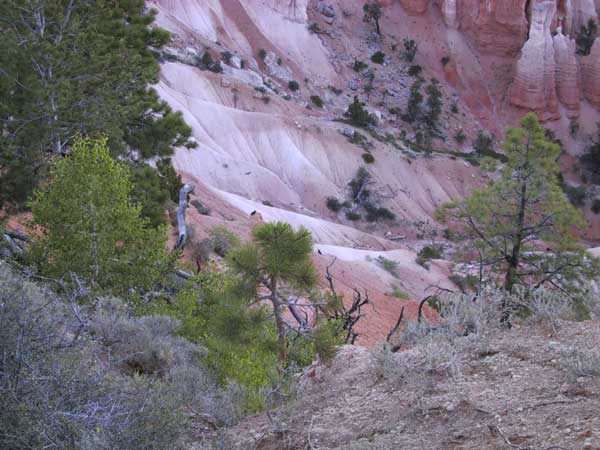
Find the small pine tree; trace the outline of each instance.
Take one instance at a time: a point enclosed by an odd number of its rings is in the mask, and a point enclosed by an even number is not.
[[[478,135],[476,139],[473,143],[473,149],[480,155],[484,156],[490,153],[493,149],[493,138],[482,130],[479,130]]]
[[[260,298],[265,289],[273,308],[278,345],[280,368],[281,372],[285,367],[287,358],[286,330],[283,314],[286,307],[283,295],[286,289],[299,293],[305,292],[314,285],[316,278],[315,271],[310,258],[313,244],[310,232],[304,228],[295,231],[288,223],[277,222],[264,224],[255,228],[253,232],[254,241],[228,253],[228,265],[237,276],[241,286],[252,302]]]
[[[365,109],[365,104],[359,100],[357,96],[354,96],[354,100],[349,106],[345,114],[344,115],[349,118],[352,124],[359,127],[365,127],[376,124],[376,118]]]
[[[504,144],[507,160],[498,179],[491,182],[487,187],[477,190],[466,200],[449,204],[438,211],[438,219],[455,224],[454,230],[470,243],[463,246],[468,250],[459,254],[466,259],[475,255],[472,249],[477,249],[477,257],[482,267],[501,278],[507,291],[512,291],[517,284],[534,287],[549,286],[570,295],[582,291],[586,279],[598,277],[598,261],[578,244],[574,231],[584,225],[582,218],[565,197],[560,186],[558,176],[560,170],[557,161],[560,150],[559,146],[546,140],[544,132],[535,114],[531,113],[523,118],[520,128],[512,128],[507,131]],[[509,310],[505,309],[504,320],[508,319]]]
[[[132,204],[130,196],[132,185],[128,167],[110,156],[106,140],[83,139],[75,142],[70,157],[56,161],[52,169],[50,186],[37,190],[32,203],[33,221],[42,233],[31,252],[45,275],[59,278],[71,272],[75,273],[85,279],[93,289],[104,294],[119,295],[130,295],[130,290],[149,289],[160,279],[160,269],[166,258],[166,231],[164,227],[152,228],[147,221],[140,217],[142,206]]]
[[[598,26],[593,18],[590,18],[587,24],[581,25],[580,29],[577,34],[576,39],[576,51],[578,55],[586,56],[590,54],[593,45],[598,34]]]
[[[410,89],[410,93],[407,108],[407,112],[403,118],[410,123],[414,122],[418,118],[421,113],[421,108],[423,100],[423,96],[421,92],[422,83],[423,83],[422,79],[418,78],[412,85]]]
[[[403,54],[403,58],[408,62],[413,62],[417,52],[417,48],[418,48],[416,43],[413,39],[409,39],[405,38],[403,41],[403,45],[404,49]]]
[[[439,83],[434,77],[426,88],[426,92],[428,96],[426,101],[427,105],[427,111],[426,118],[428,126],[433,130],[437,127],[437,123],[440,115],[442,111],[442,93],[439,87]]]
[[[381,31],[379,22],[383,14],[381,7],[376,1],[369,1],[368,3],[364,4],[363,9],[364,14],[363,21],[367,23],[373,22],[376,27],[376,31],[379,36],[381,36]]]

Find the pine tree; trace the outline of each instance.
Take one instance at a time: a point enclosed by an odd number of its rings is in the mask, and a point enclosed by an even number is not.
[[[427,124],[431,130],[436,130],[439,118],[442,111],[442,93],[439,87],[439,82],[434,77],[426,88],[426,92],[428,96],[426,101],[427,107],[427,112],[426,116]]]
[[[44,274],[54,277],[61,277],[72,272],[83,278],[95,290],[105,294],[128,295],[131,289],[140,290],[152,288],[160,278],[161,265],[166,262],[166,233],[163,227],[156,229],[149,227],[148,221],[140,217],[141,206],[131,204],[130,192],[132,187],[128,166],[111,158],[106,139],[94,140],[84,139],[73,142],[72,156],[56,160],[52,168],[51,182],[47,188],[36,190],[32,204],[33,220],[42,234],[31,251]]]
[[[544,130],[535,114],[530,113],[521,120],[521,127],[508,129],[503,147],[507,158],[499,179],[492,181],[488,187],[474,191],[469,199],[444,206],[439,212],[439,218],[450,222],[452,229],[471,244],[462,243],[462,247],[469,250],[463,256],[467,258],[472,257],[481,264],[481,270],[490,269],[493,274],[501,277],[504,288],[510,292],[518,284],[535,287],[548,286],[562,290],[570,296],[581,289],[587,278],[598,276],[598,263],[577,243],[574,230],[584,225],[582,218],[565,197],[558,181],[559,167],[556,161],[560,152],[559,146],[546,140]]]
[[[62,155],[68,152],[76,136],[107,134],[111,154],[132,159],[170,156],[174,146],[193,145],[189,140],[191,129],[185,125],[180,114],[173,112],[148,86],[158,81],[159,67],[152,49],[160,49],[169,39],[168,33],[156,27],[150,28],[156,12],[147,11],[143,0],[127,0],[116,3],[108,0],[58,0],[47,2],[20,0],[0,1],[0,28],[3,36],[0,51],[0,118],[2,130],[0,137],[0,203],[22,204],[45,174],[49,155]]]
[[[374,22],[376,27],[377,34],[380,36],[381,34],[380,24],[379,22],[383,14],[381,7],[376,1],[371,1],[364,4],[363,7],[364,16],[363,17],[363,21],[367,23]]]
[[[593,18],[590,18],[587,24],[581,25],[580,29],[577,33],[576,40],[577,51],[576,49],[577,54],[584,56],[589,55],[598,33],[598,26]]]
[[[421,92],[421,89],[423,81],[421,78],[417,78],[410,88],[410,93],[407,108],[407,113],[403,117],[404,120],[410,123],[414,122],[418,118],[421,113],[421,109],[423,100],[423,96]]]
[[[313,244],[310,232],[302,227],[297,232],[287,223],[278,222],[264,224],[255,228],[253,234],[254,241],[231,252],[228,256],[228,265],[239,278],[241,285],[251,301],[255,301],[264,298],[271,302],[273,309],[277,334],[280,370],[286,366],[287,355],[286,328],[283,318],[283,313],[286,306],[286,294],[305,292],[314,285],[316,278],[315,271],[310,258]],[[264,297],[260,296],[263,291],[267,293]]]
[[[374,125],[376,122],[375,116],[371,114],[367,111],[363,102],[361,102],[357,96],[354,96],[354,100],[349,106],[347,110],[344,115],[349,118],[351,123],[356,126],[361,127],[366,127],[370,125]]]

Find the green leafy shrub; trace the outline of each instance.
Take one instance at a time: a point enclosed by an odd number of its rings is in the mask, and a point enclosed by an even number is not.
[[[337,213],[338,212],[342,209],[343,205],[343,203],[339,201],[340,200],[335,197],[327,197],[326,201],[326,205],[328,209],[332,211]]]
[[[83,139],[74,142],[71,157],[57,160],[52,169],[52,182],[43,190],[36,191],[32,204],[33,222],[44,230],[32,249],[32,258],[46,276],[59,278],[71,272],[78,273],[96,292],[126,295],[132,289],[151,289],[163,275],[162,271],[166,262],[166,232],[164,227],[152,228],[147,220],[140,218],[141,205],[132,205],[130,194],[132,187],[128,167],[110,156],[106,140]]]
[[[363,153],[362,156],[363,161],[367,164],[371,164],[375,162],[375,157],[370,153]]]
[[[311,102],[316,106],[320,108],[324,107],[323,106],[323,102],[320,96],[316,95],[312,95],[310,98]]]
[[[290,90],[294,92],[299,90],[300,88],[300,86],[298,82],[294,80],[292,80],[288,82],[288,87]]]
[[[361,219],[361,215],[360,214],[349,210],[350,211],[346,211],[345,215],[346,219],[350,220],[351,221],[357,221]]]
[[[403,44],[404,50],[402,55],[404,59],[408,62],[413,62],[417,52],[417,46],[416,42],[412,39],[408,39],[406,38],[404,39],[403,40]]]
[[[352,67],[356,72],[360,72],[368,68],[368,65],[362,61],[358,60],[355,60]]]
[[[308,28],[309,32],[313,34],[319,34],[321,31],[318,23],[314,22],[310,24]]]
[[[219,256],[224,257],[228,254],[230,250],[240,245],[240,241],[239,237],[224,225],[219,225],[212,228],[209,233],[212,241],[214,250]]]
[[[379,64],[383,64],[385,61],[385,55],[383,52],[379,51],[376,51],[371,57],[371,61],[374,63]]]
[[[489,135],[484,132],[484,130],[479,130],[478,135],[473,144],[473,149],[480,155],[487,155],[493,151],[493,138]]]
[[[369,113],[366,109],[364,103],[359,100],[357,96],[354,96],[354,100],[349,106],[347,110],[344,115],[349,118],[351,123],[356,126],[361,127],[365,127],[376,124],[376,119],[374,115]]]
[[[417,255],[416,262],[420,265],[428,269],[429,267],[429,262],[433,259],[442,259],[442,251],[441,247],[437,246],[428,246],[430,245],[424,247],[419,251]]]
[[[422,72],[423,68],[419,65],[411,65],[408,70],[408,75],[414,77],[415,77],[419,76]]]
[[[577,186],[565,185],[564,190],[570,202],[576,207],[582,207],[585,205],[585,201],[587,194],[585,187],[581,186]]]
[[[461,129],[460,129],[455,133],[454,138],[457,143],[462,145],[466,140],[466,136],[463,130]]]
[[[378,256],[376,259],[376,263],[383,269],[390,274],[395,277],[398,277],[399,275],[397,271],[398,269],[398,262],[384,257],[385,256]]]
[[[392,295],[397,298],[401,300],[407,300],[411,297],[408,294],[399,287],[397,286],[393,286]]]

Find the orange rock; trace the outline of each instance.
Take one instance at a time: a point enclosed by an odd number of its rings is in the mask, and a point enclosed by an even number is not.
[[[412,14],[419,15],[425,13],[427,9],[429,1],[427,0],[400,0],[400,2],[408,14]]]
[[[521,49],[527,38],[527,30],[528,26],[525,11],[526,0],[463,0],[456,3],[458,20],[461,30],[474,41],[481,51],[492,55],[515,56]]]

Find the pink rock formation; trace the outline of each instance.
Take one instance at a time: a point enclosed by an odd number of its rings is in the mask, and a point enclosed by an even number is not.
[[[514,105],[537,113],[542,120],[551,120],[559,118],[556,84],[554,50],[553,41],[550,30],[556,11],[556,0],[539,0],[532,8],[531,22],[529,38],[523,47],[520,59],[517,64],[515,79],[511,89],[510,102]]]
[[[458,0],[441,0],[440,8],[445,22],[448,27],[455,29],[459,27],[458,19],[458,15],[457,4]]]
[[[580,99],[580,91],[578,66],[575,54],[575,42],[563,34],[559,27],[558,33],[554,36],[553,41],[554,52],[556,67],[556,87],[559,100],[567,109],[567,115],[571,118],[579,117]]]
[[[581,62],[582,80],[584,97],[598,110],[600,111],[600,38],[597,38],[592,48],[590,55],[581,58]]]
[[[598,13],[597,12],[594,0],[567,0],[566,4],[567,14],[566,22],[567,32],[573,36],[580,30],[580,27],[588,22],[590,18],[596,19]]]
[[[426,11],[428,6],[429,0],[400,0],[400,2],[408,14],[412,14],[417,15],[422,14]]]
[[[527,30],[528,26],[525,11],[526,0],[461,0],[456,7],[461,30],[474,41],[483,53],[506,56],[515,56],[521,49],[527,38]]]

